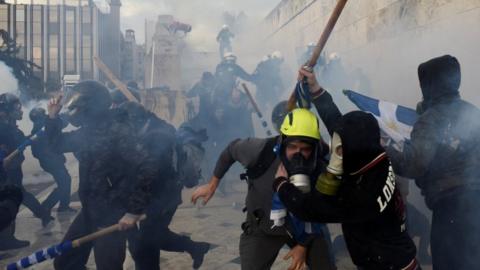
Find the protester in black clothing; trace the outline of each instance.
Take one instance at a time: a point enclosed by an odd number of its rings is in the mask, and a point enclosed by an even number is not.
[[[6,156],[14,151],[28,139],[26,137],[16,124],[22,118],[23,114],[20,101],[15,95],[9,93],[0,95],[0,151]],[[23,176],[22,165],[25,158],[22,152],[20,153],[8,163],[2,162],[3,168],[2,179],[0,179],[3,183],[7,183],[15,185],[22,189],[23,199],[22,203],[31,210],[36,217],[42,219],[42,225],[45,226],[54,218],[50,216],[50,212],[45,209],[32,194],[25,190],[23,186]],[[10,227],[1,232],[0,237],[0,249],[20,248],[29,245],[29,241],[19,241],[14,237],[15,225],[13,222]]]
[[[75,210],[70,207],[71,179],[70,175],[65,165],[66,160],[64,155],[52,151],[45,134],[42,132],[45,122],[48,117],[45,110],[42,108],[35,108],[30,111],[29,115],[30,119],[33,123],[33,127],[31,132],[31,136],[36,135],[36,139],[32,141],[31,150],[33,156],[38,159],[41,168],[46,172],[52,175],[58,187],[54,189],[42,203],[42,205],[49,211],[59,202],[58,212],[75,212]],[[66,121],[64,126],[68,125]]]
[[[215,73],[216,85],[214,90],[214,94],[215,102],[217,101],[228,100],[232,95],[232,91],[236,88],[237,80],[239,78],[246,81],[253,81],[253,76],[247,73],[242,67],[237,64],[237,57],[231,53],[227,53],[223,58],[220,64],[217,65]]]
[[[192,174],[181,173],[181,169],[188,164],[188,160],[183,159],[183,144],[177,144],[175,128],[152,113],[146,110],[142,105],[132,102],[126,102],[119,108],[125,111],[127,120],[135,127],[140,142],[157,164],[157,171],[155,180],[152,184],[152,200],[147,210],[147,219],[140,223],[140,233],[135,237],[130,239],[130,251],[135,261],[137,270],[160,270],[160,250],[175,252],[188,252],[193,260],[193,268],[197,269],[201,266],[204,256],[208,251],[210,244],[192,241],[189,236],[183,236],[173,232],[168,228],[178,207],[182,203],[181,192],[185,184],[192,188],[198,181],[198,173],[196,179],[181,179]],[[178,162],[174,162],[174,156],[177,157]],[[195,171],[195,167],[190,169]],[[187,143],[192,145],[191,141]]]
[[[284,61],[283,56],[280,51],[275,51],[270,55],[266,56],[257,66],[253,74],[252,75],[257,89],[256,94],[257,103],[263,106],[275,104],[285,89],[282,80],[281,69],[281,65]]]
[[[208,72],[204,72],[200,81],[195,84],[188,92],[186,96],[190,98],[197,97],[199,98],[199,113],[205,113],[209,110],[212,105],[214,99],[213,94],[215,86],[215,78],[212,73]]]
[[[480,242],[480,210],[478,206],[480,194],[480,145],[480,110],[475,106],[460,98],[459,89],[461,81],[461,71],[459,61],[454,57],[446,55],[426,61],[418,67],[418,73],[423,100],[418,107],[420,115],[411,132],[411,139],[405,142],[402,149],[393,144],[386,147],[396,173],[405,177],[415,179],[416,184],[421,190],[427,205],[433,212],[431,231],[431,248],[433,269],[478,269],[478,259],[480,255],[480,249],[477,243]]]
[[[318,178],[315,189],[309,193],[303,193],[296,187],[288,182],[286,170],[280,165],[273,188],[279,192],[280,197],[290,211],[300,218],[309,221],[335,223],[342,223],[342,228],[349,252],[354,263],[361,269],[418,269],[415,246],[405,229],[405,209],[400,193],[395,187],[395,177],[388,158],[383,148],[380,144],[380,131],[377,120],[368,113],[357,111],[342,116],[328,93],[319,86],[313,74],[304,70],[300,70],[301,76],[306,76],[313,93],[314,103],[321,118],[327,127],[332,137],[331,150],[331,156],[327,171]]]
[[[94,250],[97,269],[102,270],[117,270],[122,269],[125,256],[127,234],[136,232],[126,230],[134,227],[150,202],[151,184],[155,177],[156,165],[149,157],[147,153],[136,140],[135,132],[129,124],[120,120],[116,112],[109,109],[111,105],[111,98],[107,89],[101,84],[95,81],[85,81],[74,86],[67,98],[66,106],[69,123],[80,128],[70,132],[62,133],[63,124],[58,114],[62,107],[59,99],[52,99],[48,107],[48,117],[45,127],[46,134],[52,149],[60,153],[75,152],[79,160],[79,195],[82,209],[73,222],[65,235],[64,240],[72,240],[86,235],[105,227],[118,223],[122,230],[65,253],[54,261],[55,269],[69,270],[84,269],[92,249]]]

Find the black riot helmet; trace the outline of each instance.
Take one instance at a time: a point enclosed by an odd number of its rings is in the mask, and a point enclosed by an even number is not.
[[[272,112],[271,119],[273,125],[276,130],[276,131],[280,133],[280,128],[285,118],[289,111],[288,112],[287,106],[288,102],[286,101],[281,101],[281,102],[277,104],[274,108]]]
[[[40,107],[35,107],[37,108],[34,108],[30,111],[29,116],[30,120],[34,123],[44,123],[47,117],[46,110]]]
[[[0,95],[0,113],[1,113],[10,121],[18,121],[22,119],[23,115],[22,107],[21,103],[19,99],[16,95],[9,93],[5,93]]]
[[[66,114],[69,122],[73,125],[78,127],[92,123],[104,118],[110,107],[112,102],[108,89],[100,83],[96,81],[83,81],[74,86],[67,96],[65,107],[67,111]]]

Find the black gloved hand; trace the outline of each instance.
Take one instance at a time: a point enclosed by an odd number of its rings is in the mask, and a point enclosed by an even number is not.
[[[273,185],[273,188],[274,192],[278,192],[278,188],[285,182],[289,182],[287,178],[282,176],[278,177],[274,180],[272,187]]]
[[[0,200],[3,201],[9,200],[13,202],[18,206],[22,203],[23,199],[23,195],[22,190],[18,187],[14,185],[3,185],[1,186],[0,187]]]

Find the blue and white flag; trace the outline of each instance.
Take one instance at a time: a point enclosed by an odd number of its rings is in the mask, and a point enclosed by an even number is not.
[[[410,134],[418,116],[415,110],[389,102],[371,98],[350,90],[344,90],[343,92],[360,110],[371,113],[377,120],[382,131],[386,134],[398,145],[403,145],[403,142],[410,139]]]

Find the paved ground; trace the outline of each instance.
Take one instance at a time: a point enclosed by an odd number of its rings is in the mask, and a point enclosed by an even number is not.
[[[185,203],[179,208],[171,226],[173,231],[189,235],[196,241],[204,241],[212,243],[213,247],[207,255],[204,264],[201,269],[211,269],[228,270],[240,269],[238,247],[238,243],[241,232],[240,225],[245,217],[242,211],[246,187],[245,183],[238,181],[232,181],[236,183],[230,188],[234,193],[227,197],[215,196],[206,207],[194,207],[189,200],[192,190],[185,190],[183,195]],[[0,253],[0,269],[4,268],[6,264],[17,260],[22,257],[26,256],[39,249],[59,242],[67,229],[74,215],[57,215],[54,210],[56,221],[46,229],[42,229],[39,219],[34,218],[32,214],[28,209],[22,208],[17,219],[17,238],[31,240],[32,245],[28,248]],[[44,199],[54,186],[48,175],[39,172],[35,167],[26,173],[26,183],[28,183],[28,189],[35,193],[38,198]],[[161,269],[191,269],[191,259],[188,254],[161,252]],[[338,269],[351,270],[355,269],[346,254],[337,254],[337,263]],[[288,251],[284,248],[272,269],[287,269],[289,265],[280,258]],[[74,163],[70,163],[74,183],[72,188],[75,192],[78,185],[78,180]],[[42,270],[53,269],[51,262],[46,262],[31,269]],[[125,270],[134,269],[132,261],[129,256],[125,263]],[[331,226],[331,231],[334,236],[339,232],[338,226]],[[80,206],[78,199],[73,201],[72,206],[79,210]],[[88,269],[95,269],[91,257]]]

